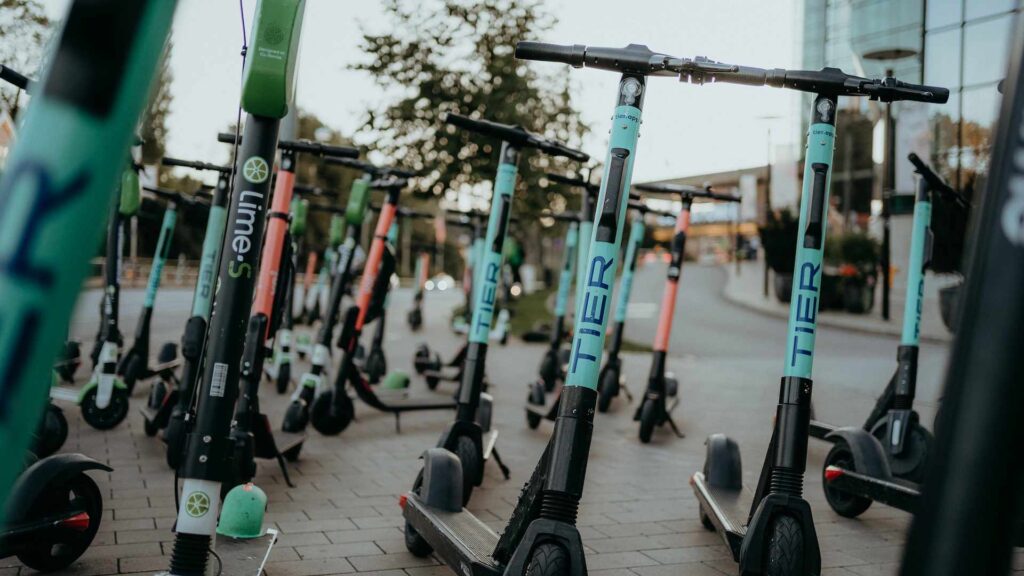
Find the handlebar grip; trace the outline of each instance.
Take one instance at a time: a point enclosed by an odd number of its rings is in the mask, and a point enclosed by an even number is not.
[[[745,66],[736,66],[736,71],[724,72],[714,74],[715,80],[733,84],[747,85],[752,86],[763,86],[768,82],[769,76],[769,71],[761,68]]]
[[[528,41],[521,41],[516,44],[514,56],[518,59],[525,60],[555,62],[567,64],[578,68],[583,66],[586,52],[586,47],[582,45],[562,45]]]
[[[308,140],[282,140],[278,142],[278,148],[291,151],[318,155],[323,157],[342,158],[357,158],[360,154],[358,149],[350,147],[324,144]]]
[[[741,202],[742,198],[736,195],[719,193],[713,192],[709,192],[707,197],[715,200],[730,202]]]
[[[3,80],[20,89],[26,90],[30,82],[27,77],[4,65],[0,65],[0,80]]]
[[[236,135],[233,133],[227,133],[221,132],[217,134],[217,138],[218,142],[224,143],[235,144],[233,143],[241,144],[242,137],[240,133],[236,140]]]
[[[398,178],[409,179],[415,177],[418,173],[408,170],[388,167],[381,170],[381,173]]]
[[[231,173],[231,167],[217,165],[199,161],[190,161],[169,157],[165,157],[161,159],[161,163],[166,166],[174,166],[190,168],[198,170],[213,171],[224,173]]]
[[[913,84],[897,81],[896,85],[902,94],[902,99],[922,102],[942,104],[947,102],[949,97],[949,89],[942,87]]]
[[[550,143],[541,146],[538,148],[542,151],[553,157],[564,157],[581,162],[586,162],[590,159],[589,155],[581,151],[556,143]]]

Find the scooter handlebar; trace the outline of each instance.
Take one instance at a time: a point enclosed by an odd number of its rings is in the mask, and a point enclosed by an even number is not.
[[[231,173],[231,167],[217,165],[199,161],[189,161],[165,156],[161,159],[161,163],[166,166],[171,166],[184,167],[198,170],[209,171],[213,171],[223,173]]]
[[[691,198],[704,198],[729,202],[740,202],[742,198],[736,195],[715,192],[709,185],[702,188],[689,185],[660,183],[661,184],[634,184],[633,187],[637,189],[649,192],[664,194],[677,194]]]
[[[560,157],[565,157],[582,162],[589,160],[589,156],[581,151],[573,149],[560,142],[535,134],[520,127],[486,120],[479,120],[453,113],[444,113],[441,118],[444,122],[463,129],[502,140],[518,147],[531,147],[539,150],[551,156]]]
[[[562,45],[539,42],[523,41],[517,43],[514,54],[516,59],[564,63],[578,68],[583,66],[586,53],[586,45]]]
[[[336,157],[328,157],[324,160],[329,164],[334,164],[360,170],[375,175],[392,176],[402,178],[411,178],[416,176],[415,172],[393,167],[380,167],[365,161],[352,158]]]
[[[911,152],[908,156],[908,160],[914,165],[916,171],[928,184],[930,188],[941,196],[952,201],[962,208],[967,208],[968,204],[961,194],[959,193],[950,186],[924,162],[920,158],[916,153]]]
[[[353,147],[332,145],[324,144],[310,140],[304,139],[298,140],[279,140],[277,147],[282,150],[312,154],[326,158],[358,158],[360,154],[359,150]],[[219,142],[232,144],[236,142],[236,136],[232,133],[218,133],[217,138]],[[237,139],[237,143],[241,145],[242,137],[240,134]]]
[[[0,79],[22,90],[27,90],[28,86],[30,82],[29,78],[6,66],[0,64]]]

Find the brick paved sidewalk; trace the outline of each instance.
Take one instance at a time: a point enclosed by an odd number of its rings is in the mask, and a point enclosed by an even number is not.
[[[669,367],[684,375],[679,393],[685,401],[674,415],[688,437],[679,440],[660,430],[650,445],[639,444],[631,407],[621,403],[597,419],[586,492],[579,520],[591,573],[600,576],[704,576],[737,573],[719,537],[702,529],[687,478],[701,465],[706,434],[727,429],[739,441],[745,457],[747,481],[754,481],[766,444],[778,380],[763,377],[777,367],[753,359],[672,359]],[[433,558],[419,559],[404,550],[397,497],[409,487],[418,468],[417,455],[434,444],[450,414],[434,412],[404,414],[401,434],[395,433],[393,417],[357,404],[358,421],[338,437],[326,438],[312,431],[300,461],[290,468],[296,487],[286,488],[275,463],[260,460],[257,482],[270,496],[267,522],[283,533],[266,570],[270,576],[361,573],[386,576],[432,576],[452,573]],[[138,410],[149,386],[140,384],[128,422],[105,434],[84,426],[76,407],[64,406],[73,429],[65,450],[83,452],[115,467],[114,473],[96,475],[106,496],[106,516],[93,547],[66,573],[82,576],[122,573],[150,574],[167,569],[174,520],[173,475],[165,466],[162,442],[144,435]],[[549,422],[535,431],[527,430],[523,409],[527,381],[533,377],[542,349],[515,343],[491,348],[489,373],[496,397],[495,425],[500,431],[498,449],[513,473],[507,482],[491,463],[483,486],[475,492],[470,508],[498,531],[550,435]],[[815,514],[827,576],[894,574],[909,516],[877,505],[857,520],[839,518],[825,505],[818,476],[826,448],[816,444],[811,451],[806,492]],[[403,289],[393,296],[391,305],[402,313],[389,314],[387,350],[392,368],[410,368],[414,345],[428,337],[447,359],[457,348],[458,340],[445,326],[447,311],[459,298],[454,294],[429,293],[425,332],[411,336],[403,322],[411,294]],[[178,315],[158,306],[154,343],[178,338],[188,298],[170,293],[160,298],[181,307]],[[635,395],[640,389],[649,366],[646,356],[626,355],[626,375]],[[265,385],[262,405],[276,426],[287,400]],[[129,290],[124,296],[124,326],[130,335],[140,294]],[[13,559],[0,561],[0,574],[30,573]],[[75,333],[88,339],[95,324],[79,321]],[[83,319],[95,313],[95,300],[82,299]],[[414,377],[414,394],[432,394]]]

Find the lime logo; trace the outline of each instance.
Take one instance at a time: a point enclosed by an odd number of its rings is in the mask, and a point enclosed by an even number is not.
[[[259,184],[267,180],[270,171],[267,162],[259,156],[253,156],[246,160],[243,166],[243,175],[248,182],[255,184]]]
[[[190,516],[198,518],[203,516],[209,511],[210,505],[210,500],[208,494],[198,491],[190,494],[187,499],[185,506],[186,511]]]
[[[274,45],[280,44],[285,38],[285,32],[280,26],[270,25],[263,30],[262,38],[267,44]]]

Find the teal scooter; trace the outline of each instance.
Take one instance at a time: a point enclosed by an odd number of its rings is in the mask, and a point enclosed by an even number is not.
[[[813,94],[805,161],[794,278],[784,368],[771,438],[762,466],[756,491],[752,494],[743,491],[741,458],[737,442],[720,433],[708,437],[704,468],[693,475],[690,481],[700,506],[700,518],[705,527],[719,532],[743,574],[818,575],[821,569],[820,550],[809,504],[802,498],[811,412],[812,374],[827,222],[827,213],[839,98],[858,96],[889,102],[905,100],[942,104],[949,98],[947,89],[903,83],[892,77],[874,80],[846,74],[839,69],[803,70],[763,69],[717,63],[702,58],[695,60],[683,78],[695,83],[718,82],[782,87]]]

